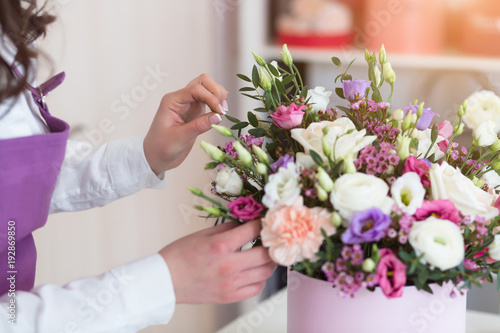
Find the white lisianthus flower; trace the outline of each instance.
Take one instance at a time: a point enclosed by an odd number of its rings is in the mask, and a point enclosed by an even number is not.
[[[496,234],[498,235],[495,235],[494,241],[489,247],[489,256],[493,259],[499,261],[500,261],[500,234]]]
[[[497,125],[493,120],[488,120],[479,125],[477,129],[474,132],[474,143],[481,147],[489,146],[496,142],[498,139],[496,132]]]
[[[225,194],[232,196],[237,196],[241,194],[243,187],[243,183],[240,177],[237,173],[234,168],[232,168],[225,166],[217,173],[216,184],[216,190],[218,193]]]
[[[500,186],[500,175],[494,170],[493,170],[489,167],[488,167],[484,170],[489,172],[484,173],[480,178],[480,180],[487,184],[490,189],[494,189],[498,186]]]
[[[431,135],[432,131],[431,129],[427,129],[422,132],[418,139],[418,151],[416,155],[417,157],[422,158],[424,157],[432,143]],[[438,143],[445,139],[439,135],[436,141],[430,150],[427,157],[431,156],[435,154],[436,159],[440,159],[444,157],[444,153],[439,149]]]
[[[398,178],[392,185],[391,188],[392,199],[393,198],[396,205],[401,208],[402,211],[410,215],[414,214],[418,208],[422,206],[423,202],[426,192],[417,173],[413,172],[409,172]]]
[[[314,161],[310,155],[303,153],[300,152],[296,154],[296,165],[298,170],[309,169],[313,169],[317,167],[316,163]]]
[[[318,86],[313,89],[308,91],[307,95],[306,100],[310,104],[312,104],[312,108],[311,112],[317,113],[319,111],[325,111],[327,107],[330,102],[330,97],[333,93],[330,91],[326,91],[325,87]]]
[[[474,185],[472,181],[461,173],[459,169],[451,167],[448,163],[444,162],[441,165],[437,164],[433,164],[430,170],[429,175],[433,200],[444,199],[449,199],[462,214],[471,216],[472,219],[478,216],[482,217],[488,220],[496,217],[499,213],[498,209],[493,206],[495,198],[490,194]]]
[[[415,222],[412,227],[409,234],[409,242],[418,256],[423,255],[422,262],[438,268],[442,270],[450,269],[459,265],[464,260],[465,250],[464,240],[459,227],[451,221],[439,219],[431,215],[427,220],[419,222]]]
[[[278,172],[269,176],[268,182],[263,189],[265,193],[262,200],[263,204],[270,209],[274,209],[280,206],[291,206],[300,195],[299,178],[295,163],[288,163],[287,168],[279,168]]]
[[[354,157],[357,153],[376,139],[376,136],[366,136],[366,130],[357,131],[352,121],[347,118],[343,117],[332,122],[328,121],[324,121],[310,124],[307,129],[296,128],[291,130],[291,137],[301,144],[308,155],[311,149],[313,150],[326,160],[326,157],[323,152],[323,145],[322,140],[324,127],[328,127],[328,133],[325,137],[326,141],[330,145],[332,153],[332,158],[337,159],[343,159],[346,155],[350,154]]]
[[[393,204],[393,200],[388,195],[389,191],[389,187],[383,180],[372,175],[368,175],[363,173],[344,174],[336,180],[332,191],[330,197],[331,202],[335,210],[337,210],[344,220],[345,227],[347,226],[351,217],[355,212],[359,212],[374,207],[381,209],[384,213],[389,214]]]
[[[467,100],[467,105],[468,105],[466,113],[462,119],[467,126],[473,130],[475,130],[483,123],[489,120],[493,120],[496,124],[495,132],[498,133],[500,130],[500,97],[493,92],[484,90],[472,94]]]

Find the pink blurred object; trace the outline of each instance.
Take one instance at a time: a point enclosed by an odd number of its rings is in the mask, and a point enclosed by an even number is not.
[[[383,43],[387,51],[393,53],[409,53],[416,54],[437,53],[441,52],[445,44],[446,2],[433,0],[365,0],[364,22],[360,29],[356,28],[355,46],[360,47],[365,46],[372,51],[379,50]]]
[[[437,333],[451,332],[456,333],[466,333],[465,321],[466,315],[466,294],[462,295],[450,283],[442,286],[435,285],[431,287],[433,294],[418,290],[414,287],[405,287],[402,298],[387,299],[378,287],[374,292],[363,289],[357,291],[354,298],[342,298],[337,295],[337,289],[332,288],[331,283],[311,278],[294,271],[289,271],[288,278],[287,333],[360,333],[364,332],[377,333],[412,333],[416,332]]]
[[[481,55],[500,56],[500,2],[489,0],[466,0],[461,10],[460,21],[461,30],[460,39],[460,44],[462,51]]]

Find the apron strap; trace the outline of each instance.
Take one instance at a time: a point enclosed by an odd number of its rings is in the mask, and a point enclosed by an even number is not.
[[[56,88],[64,81],[65,77],[65,72],[61,72],[48,80],[44,83],[37,87],[34,87],[28,83],[27,88],[32,94],[35,100],[40,107],[41,110],[48,112],[45,101],[45,97],[52,91]],[[11,68],[17,77],[21,79],[23,78],[23,76],[16,65],[12,63]]]

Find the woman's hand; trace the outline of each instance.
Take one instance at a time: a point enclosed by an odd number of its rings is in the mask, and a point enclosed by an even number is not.
[[[258,295],[264,287],[266,281],[272,274],[276,266],[269,257],[267,249],[261,246],[255,247],[248,250],[240,251],[241,247],[259,236],[261,225],[259,219],[242,225],[232,222],[224,224],[195,233],[180,239],[165,247],[159,252],[167,263],[170,270],[176,296],[176,302],[193,304],[206,303],[230,303],[240,301]]]
[[[163,97],[161,103],[144,141],[144,150],[146,158],[152,170],[157,174],[176,167],[180,165],[192,148],[197,136],[209,130],[212,124],[217,124],[222,120],[221,115],[227,113],[227,91],[207,74],[202,74],[191,82],[184,88],[175,92],[167,94]],[[206,113],[206,105],[212,112]]]

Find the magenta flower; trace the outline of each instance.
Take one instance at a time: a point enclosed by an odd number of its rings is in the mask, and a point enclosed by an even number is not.
[[[418,159],[414,156],[410,154],[405,161],[405,164],[403,169],[403,173],[414,172],[418,174],[421,180],[422,185],[426,186],[424,185],[430,186],[429,175],[429,167],[425,162],[425,161]]]
[[[439,115],[431,111],[431,108],[426,108],[428,109],[423,109],[423,113],[418,122],[416,126],[417,129],[422,131],[428,128],[429,128],[430,124],[435,116],[439,116]],[[411,105],[405,108],[404,109],[405,115],[407,115],[410,111],[414,114],[416,114],[419,107],[418,103],[414,105],[410,104]]]
[[[381,256],[377,268],[377,277],[380,288],[381,287],[382,291],[387,298],[397,298],[402,296],[403,288],[406,284],[406,265],[401,262],[391,250],[387,249],[380,249],[379,252]]]
[[[255,201],[251,195],[246,197],[239,197],[235,200],[229,203],[228,207],[231,212],[233,217],[241,220],[246,222],[258,218],[264,208],[264,206]]]
[[[439,199],[441,200],[428,201],[424,201],[421,207],[417,209],[416,213],[414,215],[417,220],[420,221],[426,220],[429,216],[435,216],[440,219],[448,220],[458,225],[460,220],[461,220],[460,213],[451,201],[447,200]]]
[[[303,111],[307,106],[303,105],[298,107],[295,103],[291,103],[288,107],[283,105],[278,107],[276,111],[271,116],[274,120],[274,124],[278,127],[287,130],[299,126],[302,122],[305,112]]]
[[[371,83],[370,81],[362,80],[345,80],[342,84],[344,97],[350,102],[353,103],[365,97],[367,89],[370,87]]]
[[[389,216],[383,213],[379,208],[374,207],[364,211],[356,213],[351,217],[349,227],[341,236],[342,241],[347,244],[353,244],[367,242],[378,241],[383,238],[385,232],[389,227],[392,221]]]

